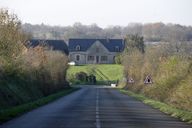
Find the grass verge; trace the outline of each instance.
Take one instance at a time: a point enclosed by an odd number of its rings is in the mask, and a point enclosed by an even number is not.
[[[26,112],[30,111],[31,110],[39,107],[55,100],[59,98],[75,91],[79,89],[80,88],[68,88],[70,89],[66,89],[60,92],[53,94],[50,95],[39,99],[35,101],[31,102],[21,105],[17,106],[7,109],[1,110],[0,113],[0,124],[2,124],[2,123],[7,121],[17,116],[19,116]]]
[[[146,97],[141,94],[137,94],[127,90],[120,89],[120,92],[124,94],[128,95],[135,98],[136,99],[143,102],[144,103],[153,107],[154,108],[158,109],[163,112],[167,114],[173,116],[171,117],[179,118],[179,119],[188,123],[192,124],[192,112],[184,110],[178,109],[170,105],[157,101],[151,99]]]

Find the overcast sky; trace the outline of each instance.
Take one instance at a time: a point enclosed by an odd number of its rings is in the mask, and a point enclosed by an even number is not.
[[[80,22],[87,25],[95,23],[102,27],[106,27],[112,25],[116,25],[125,26],[132,22],[149,23],[156,22],[171,23],[175,23],[185,25],[192,25],[192,0],[0,0],[0,7],[7,8],[12,12],[17,14],[23,23],[40,24],[42,23],[52,25],[58,25],[63,26],[72,25],[76,22]]]

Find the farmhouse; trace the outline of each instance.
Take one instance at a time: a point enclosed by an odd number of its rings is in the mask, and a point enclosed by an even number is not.
[[[70,61],[74,61],[77,64],[110,64],[114,63],[115,56],[119,53],[123,51],[124,47],[124,40],[122,39],[69,39],[68,44],[63,40],[44,40],[32,39],[27,42],[28,45],[26,46],[31,47],[35,47],[39,45],[41,45],[49,47],[50,49],[60,51],[64,53],[69,56]]]
[[[114,63],[115,56],[119,53],[123,51],[124,45],[124,40],[122,39],[69,39],[68,46],[69,51],[69,55],[70,61],[73,61],[77,63],[78,64],[110,64]]]

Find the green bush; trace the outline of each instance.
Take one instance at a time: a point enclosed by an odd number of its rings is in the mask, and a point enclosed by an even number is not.
[[[83,82],[87,82],[88,80],[87,79],[88,75],[84,72],[79,72],[75,74],[76,79]]]

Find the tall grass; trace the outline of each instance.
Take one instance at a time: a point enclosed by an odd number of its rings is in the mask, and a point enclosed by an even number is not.
[[[46,95],[47,94],[54,92],[54,90],[57,90],[63,87],[64,87],[63,84],[67,84],[66,79],[66,72],[68,67],[67,65],[68,61],[68,57],[64,54],[58,51],[44,50],[44,48],[43,48],[39,46],[39,47],[29,49],[27,53],[25,53],[21,59],[24,62],[21,68],[23,69],[23,71],[27,73],[31,80],[36,81],[38,81],[41,86],[42,86],[42,89]]]
[[[67,87],[68,87],[68,82],[66,80],[66,73],[68,66],[67,67],[68,58],[66,55],[60,52],[48,50],[44,50],[46,49],[40,46],[35,48],[31,48],[27,50],[21,55],[14,60],[8,62],[5,58],[3,62],[0,66],[1,67],[0,78],[1,76],[0,85],[0,108],[5,108],[21,104],[38,99],[39,98],[56,92]]]
[[[9,108],[31,102],[56,92],[60,91],[68,86],[68,82],[66,80],[66,72],[68,67],[67,65],[68,61],[68,57],[64,54],[60,52],[56,51],[52,51],[47,48],[42,46],[38,46],[34,48],[27,48],[25,42],[30,39],[28,34],[24,33],[21,28],[21,23],[15,14],[9,13],[8,9],[0,9],[0,113]],[[23,112],[33,104],[29,104],[26,106],[20,107],[23,109],[17,109],[17,111]],[[13,113],[14,116],[14,112],[8,114],[9,119]],[[2,114],[0,119],[4,118]]]
[[[190,111],[192,111],[192,102],[190,97],[192,96],[191,84],[192,76],[192,71],[191,73],[192,67],[192,62],[191,55],[184,52],[186,50],[181,50],[181,53],[170,49],[168,51],[167,47],[161,46],[163,45],[160,45],[156,46],[148,47],[145,54],[140,54],[139,52],[135,51],[124,56],[124,60],[123,65],[124,63],[126,77],[133,77],[136,83],[132,84],[127,84],[126,88],[127,88],[135,92],[144,94],[144,95],[156,100],[157,100],[173,105],[178,108],[183,109]],[[144,84],[144,80],[147,75],[151,75],[153,82],[153,84]]]

